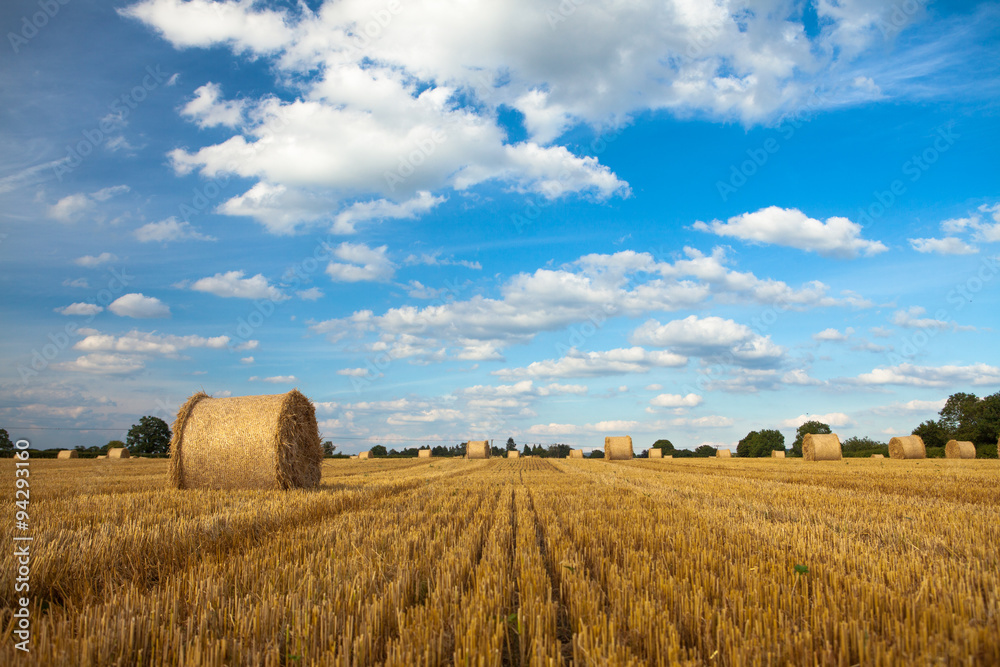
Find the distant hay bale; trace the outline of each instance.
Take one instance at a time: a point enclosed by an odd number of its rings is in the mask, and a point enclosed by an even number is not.
[[[99,455],[95,458],[100,459],[106,459],[109,457],[106,455]]]
[[[727,449],[718,449],[716,452],[716,458],[732,458],[732,454],[731,450]]]
[[[79,458],[79,453],[75,450],[63,450],[58,453],[57,459],[66,459]]]
[[[667,459],[671,460],[675,457],[672,455],[667,455],[662,457],[663,459]]]
[[[870,458],[875,459],[884,459],[884,455],[880,454],[875,454],[870,457]]]
[[[803,439],[802,448],[803,459],[809,461],[831,461],[842,460],[843,457],[841,443],[837,434],[806,434]]]
[[[947,442],[945,450],[946,458],[953,459],[976,459],[976,449],[974,443],[967,441],[963,441],[951,440]]]
[[[359,459],[359,455],[350,455],[350,459]]]
[[[580,449],[572,449],[569,454],[569,458],[584,458],[584,452]]]
[[[418,458],[432,458],[432,451],[429,449],[422,449],[418,451]]]
[[[323,453],[313,403],[296,389],[285,394],[213,398],[202,392],[195,393],[180,409],[174,425],[170,449],[171,479],[175,488],[282,489],[319,486]]]
[[[370,451],[364,451],[366,452],[362,452],[356,457],[359,459],[365,460],[371,458],[371,456]]]
[[[112,459],[126,459],[130,458],[130,451],[126,448],[111,448],[108,452],[107,458]]]
[[[916,435],[894,437],[890,439],[888,446],[890,457],[894,459],[922,459],[926,458],[926,450],[925,445],[921,437]]]
[[[628,460],[634,458],[632,440],[630,436],[610,436],[605,438],[604,458],[608,460]]]
[[[783,450],[771,450],[771,458],[775,458],[782,459],[786,458],[786,452]]]
[[[653,459],[659,459],[663,458],[663,450],[659,448],[653,447],[648,452],[648,458]]]
[[[491,449],[487,440],[481,441],[468,441],[467,446],[467,457],[470,459],[488,459],[491,455]]]
[[[520,457],[520,453],[516,450],[509,450],[506,454],[507,458],[515,459]]]

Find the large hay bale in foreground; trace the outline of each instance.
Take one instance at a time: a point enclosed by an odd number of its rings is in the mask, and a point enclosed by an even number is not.
[[[295,389],[285,394],[213,398],[202,392],[195,393],[180,409],[174,425],[170,449],[172,482],[176,488],[283,489],[317,486],[320,481],[323,452],[312,402]]]
[[[107,458],[112,459],[126,459],[130,458],[130,451],[126,448],[111,448],[108,452]]]
[[[422,449],[418,451],[418,458],[432,458],[432,451],[429,449]]]
[[[809,461],[831,461],[842,460],[843,457],[841,443],[837,434],[806,434],[803,439],[802,446],[802,451],[803,459]]]
[[[952,459],[976,459],[976,449],[974,444],[969,441],[963,441],[951,440],[946,443],[945,453],[947,458]]]
[[[926,450],[924,442],[920,436],[911,435],[909,436],[894,437],[890,439],[888,446],[890,457],[894,459],[922,459],[926,458]]]
[[[783,450],[771,450],[771,458],[775,458],[782,459],[786,458],[786,452]]]
[[[663,450],[659,448],[653,447],[648,452],[648,458],[653,459],[659,459],[663,458]]]
[[[716,458],[732,458],[732,454],[731,450],[727,449],[717,449],[716,454]]]
[[[469,441],[467,444],[467,457],[470,459],[488,459],[491,455],[491,449],[487,440],[481,441]]]
[[[634,453],[632,444],[632,440],[630,436],[610,436],[605,438],[604,458],[608,460],[628,460],[634,458]]]
[[[572,449],[569,454],[569,458],[584,458],[584,452],[580,449]]]
[[[506,454],[507,458],[511,459],[515,459],[520,457],[520,453],[516,450],[509,450]]]
[[[59,459],[68,459],[79,458],[79,453],[75,450],[61,450],[56,457]]]

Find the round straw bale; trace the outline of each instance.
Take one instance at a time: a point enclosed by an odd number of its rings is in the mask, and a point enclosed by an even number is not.
[[[75,450],[61,450],[58,454],[57,459],[64,459],[79,458],[79,453]]]
[[[429,449],[419,449],[418,452],[418,458],[432,458],[432,451]]]
[[[520,457],[520,453],[516,450],[509,450],[506,454],[507,458],[512,458],[510,459],[518,458]]]
[[[126,459],[130,458],[130,451],[126,448],[110,448],[107,457],[110,459]]]
[[[802,446],[802,451],[803,459],[809,461],[822,461],[841,460],[843,457],[841,444],[837,434],[806,434],[803,439]]]
[[[731,450],[727,449],[720,449],[722,448],[716,450],[716,458],[732,458],[732,454]]]
[[[317,486],[320,482],[323,453],[313,403],[295,389],[285,394],[213,398],[202,392],[193,395],[180,409],[174,425],[171,446],[171,479],[176,488],[230,488],[283,489]]]
[[[880,454],[875,454],[870,457],[870,458],[875,459],[884,459],[884,455]]]
[[[467,457],[470,459],[486,459],[491,457],[491,449],[488,441],[484,440],[482,441],[468,441],[467,446]]]
[[[916,435],[894,437],[890,439],[888,446],[890,457],[894,459],[922,459],[926,458],[926,452],[925,445],[921,437]]]
[[[372,458],[370,451],[365,451],[360,453],[359,454],[357,458],[358,458],[362,460],[366,460]]]
[[[584,458],[584,452],[580,449],[572,449],[569,454],[569,458]]]
[[[947,442],[945,450],[946,458],[953,459],[972,459],[976,458],[976,449],[974,444],[969,441],[963,441],[951,440]]]
[[[786,452],[783,450],[771,450],[771,458],[778,458],[782,459],[786,458]]]
[[[663,458],[663,450],[656,447],[654,447],[648,450],[648,458],[653,459],[659,459]]]
[[[107,455],[99,455],[95,458],[98,459],[106,459],[108,458]]]
[[[669,459],[671,460],[675,457],[672,455],[668,455],[661,457],[664,459]]]
[[[634,455],[632,444],[632,440],[630,436],[610,436],[605,438],[604,458],[610,460],[625,460],[632,459]]]

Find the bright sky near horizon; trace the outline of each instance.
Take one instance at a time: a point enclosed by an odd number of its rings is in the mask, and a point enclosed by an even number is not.
[[[598,0],[388,1],[16,0],[1,7],[0,123],[0,313],[0,426],[42,448],[103,444],[149,413],[172,422],[178,405],[198,389],[217,396],[284,392],[296,386],[316,403],[321,433],[345,451],[483,438],[600,448],[605,435],[631,434],[640,450],[663,436],[679,447],[732,446],[751,429],[781,428],[789,445],[797,424],[819,418],[841,434],[887,439],[935,416],[949,393],[1000,391],[1000,167],[1000,7],[997,3],[855,0],[606,2]]]

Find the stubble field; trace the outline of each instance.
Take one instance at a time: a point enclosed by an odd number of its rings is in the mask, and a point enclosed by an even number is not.
[[[636,460],[619,462],[533,459],[325,461],[319,490],[234,492],[168,489],[166,460],[31,461],[31,653],[14,649],[15,570],[13,547],[3,550],[1,663],[55,665],[625,665],[634,664],[781,665],[1000,664],[1000,461],[907,461]],[[14,463],[0,464],[10,535],[14,535]]]

